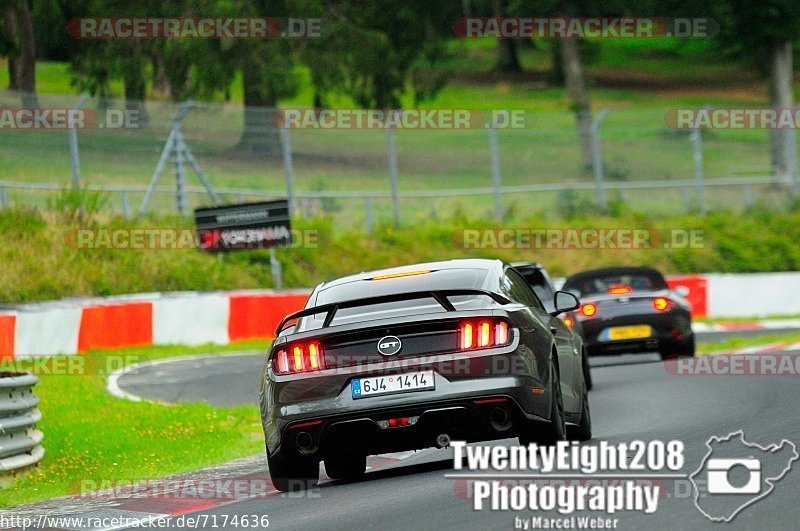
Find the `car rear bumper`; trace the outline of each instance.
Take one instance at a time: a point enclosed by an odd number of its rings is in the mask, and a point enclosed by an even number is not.
[[[609,319],[586,320],[582,322],[582,335],[589,356],[595,355],[658,351],[667,346],[673,346],[682,342],[689,341],[693,336],[690,317],[683,312],[670,312],[663,314],[621,316]],[[607,330],[616,327],[636,326],[638,325],[650,325],[652,333],[650,337],[630,339],[612,340],[608,338]]]
[[[492,385],[491,379],[481,378],[470,392],[442,393],[440,389],[434,397],[423,398],[424,392],[393,395],[397,400],[383,405],[368,404],[371,398],[359,399],[364,406],[361,410],[328,414],[318,412],[312,417],[303,414],[275,417],[273,429],[265,429],[268,452],[272,455],[278,452],[288,452],[321,459],[335,451],[356,451],[371,454],[418,449],[437,446],[437,439],[444,434],[453,439],[472,441],[490,440],[517,436],[521,423],[549,422],[551,398],[546,384],[528,376],[510,378],[505,375]],[[413,425],[398,427],[386,427],[379,422],[394,418],[409,418],[418,417]]]

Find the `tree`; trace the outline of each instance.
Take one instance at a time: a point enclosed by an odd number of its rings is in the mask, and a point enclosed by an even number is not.
[[[8,89],[14,91],[19,90],[17,75],[19,50],[16,42],[17,24],[16,8],[14,3],[8,2],[4,5],[2,24],[2,32],[0,32],[0,53],[8,58],[8,72],[9,82]]]
[[[22,106],[26,108],[38,108],[36,89],[35,69],[36,63],[36,41],[30,6],[27,0],[6,0],[3,22],[6,45],[9,54],[9,88],[20,91],[22,95]]]
[[[519,58],[517,42],[516,39],[499,37],[497,45],[498,58],[496,69],[502,72],[518,73],[522,71]],[[493,16],[496,18],[503,18],[508,16],[508,9],[507,0],[493,0]]]
[[[584,73],[578,39],[564,39],[559,43],[560,57],[560,63],[566,90],[572,103],[570,108],[574,111],[583,161],[588,166],[592,161],[592,134],[591,129],[592,125],[591,104]],[[565,17],[577,17],[577,6],[573,0],[561,0],[559,7],[559,15]]]
[[[193,84],[189,92],[207,97],[220,90],[227,92],[241,72],[244,109],[243,131],[238,144],[239,150],[246,154],[265,156],[276,156],[280,154],[279,134],[272,116],[280,100],[294,96],[299,89],[297,54],[302,41],[280,36],[265,38],[199,40],[189,45],[189,60],[192,64]],[[289,17],[301,19],[313,16],[313,8],[316,3],[305,0],[285,0],[269,2],[265,0],[243,0],[237,3],[208,0],[197,0],[190,2],[192,9],[207,16],[226,17],[269,17],[284,20]]]
[[[717,39],[719,43],[757,67],[767,77],[769,86],[768,95],[771,108],[778,109],[794,108],[793,85],[793,47],[800,38],[800,4],[795,0],[770,0],[754,3],[743,0],[706,0],[705,5],[722,27]],[[774,130],[769,131],[771,167],[774,174],[785,174],[791,172],[796,162],[791,155],[791,148],[796,141],[794,129]]]
[[[362,4],[342,1],[325,3],[326,18],[332,21],[322,38],[309,41],[304,51],[303,60],[310,68],[315,89],[322,101],[333,94],[345,94],[363,108],[386,109],[401,107],[404,96],[409,95],[415,105],[436,95],[445,83],[445,74],[437,72],[433,67],[445,57],[444,43],[441,37],[442,31],[452,31],[452,21],[458,16],[460,5],[454,2],[431,2],[424,0],[397,2],[393,0],[377,0]]]

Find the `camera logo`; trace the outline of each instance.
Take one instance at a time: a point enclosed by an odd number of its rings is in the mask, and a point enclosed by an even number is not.
[[[707,465],[708,472],[707,481],[707,489],[709,494],[758,494],[761,489],[761,464],[759,460],[751,458],[741,459],[709,459]],[[743,467],[749,471],[749,477],[746,483],[740,486],[734,486],[728,475],[737,467]]]
[[[741,430],[722,437],[712,436],[706,443],[708,450],[698,469],[689,476],[694,488],[694,502],[697,507],[706,517],[715,522],[730,522],[744,509],[767,496],[776,488],[776,484],[790,471],[793,464],[800,456],[794,443],[785,439],[776,444],[764,446],[746,441]]]

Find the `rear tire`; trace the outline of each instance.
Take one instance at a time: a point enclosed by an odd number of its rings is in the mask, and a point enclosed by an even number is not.
[[[551,387],[550,391],[551,399],[551,417],[550,422],[544,423],[529,423],[522,426],[518,437],[520,444],[526,446],[531,443],[549,446],[553,445],[560,441],[566,440],[566,429],[564,411],[559,372],[554,360],[551,357],[550,366],[550,377]]]
[[[672,343],[661,348],[660,353],[662,360],[672,359],[682,357],[695,357],[695,338],[693,334],[689,339],[684,340],[680,342]]]
[[[324,460],[325,470],[328,476],[333,479],[355,479],[363,476],[366,470],[366,454],[337,454],[329,457]]]
[[[589,441],[592,437],[591,419],[588,395],[585,391],[583,394],[581,418],[578,426],[569,426],[568,431],[569,439],[576,441]]]
[[[583,361],[582,361],[584,376],[585,381],[587,390],[591,390],[593,388],[593,384],[591,372],[591,369],[588,362],[588,354],[584,347],[583,354]]]
[[[279,454],[273,456],[267,456],[270,476],[271,481],[275,489],[282,492],[293,492],[306,490],[315,486],[319,479],[319,463],[315,460],[295,456],[289,457]]]

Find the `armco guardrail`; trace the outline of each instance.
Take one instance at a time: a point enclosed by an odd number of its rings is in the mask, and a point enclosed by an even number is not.
[[[44,455],[44,450],[41,444],[43,437],[42,432],[36,429],[35,425],[41,418],[41,413],[37,408],[39,400],[33,392],[33,387],[37,384],[38,378],[32,374],[22,373],[7,373],[0,373],[0,473],[16,470],[32,465],[40,461]]]

